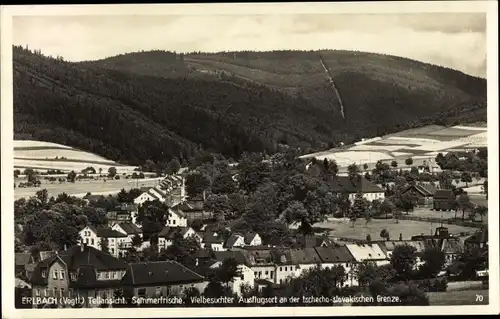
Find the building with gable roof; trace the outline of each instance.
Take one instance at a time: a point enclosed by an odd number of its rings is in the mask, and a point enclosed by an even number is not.
[[[354,258],[357,263],[361,263],[366,261],[373,262],[378,266],[389,264],[389,260],[380,247],[380,246],[374,243],[358,243],[356,244],[346,244],[345,246],[349,251]]]
[[[186,239],[190,237],[194,238],[198,243],[201,243],[201,237],[190,227],[175,227],[165,226],[162,230],[158,235],[158,250],[160,251],[169,247],[173,242],[175,236],[179,235],[183,238]]]
[[[413,204],[421,206],[431,206],[433,203],[434,194],[436,193],[436,187],[430,184],[413,184],[415,185],[410,185],[405,188],[402,192],[402,194],[409,192],[414,195],[415,200]]]
[[[338,176],[327,183],[332,193],[339,194],[347,194],[352,203],[355,199],[355,198],[358,193],[362,194],[363,198],[367,199],[369,201],[378,200],[383,201],[385,197],[385,191],[379,186],[363,177],[356,178],[352,179],[348,176]]]
[[[186,227],[187,225],[187,220],[186,216],[182,210],[174,208],[170,208],[172,209],[169,209],[169,215],[167,220],[166,221],[166,226],[173,227]]]
[[[98,250],[102,250],[101,243],[101,239],[105,238],[108,242],[108,249],[110,254],[115,257],[118,257],[122,251],[126,248],[128,241],[128,236],[121,232],[115,230],[108,227],[96,228],[91,225],[87,226],[79,232],[80,236],[80,244],[85,244]]]
[[[356,260],[352,255],[347,247],[343,246],[330,246],[326,247],[316,247],[315,249],[317,253],[320,258],[323,268],[331,268],[339,266],[343,267],[346,275],[346,280],[343,284],[343,286],[354,286],[358,285],[357,277],[355,273],[355,268]]]
[[[74,246],[39,262],[34,271],[31,280],[33,297],[59,297],[80,298],[84,303],[83,307],[99,307],[98,303],[89,303],[89,297],[113,298],[114,291],[122,286],[121,281],[127,271],[128,265],[123,261],[88,245],[83,244],[79,246]]]
[[[175,261],[157,261],[155,262],[146,262],[132,263],[128,265],[126,273],[121,283],[125,290],[131,290],[134,296],[139,297],[148,298],[174,296],[181,297],[186,289],[196,288],[201,294],[208,284],[208,280],[202,276],[179,263]]]

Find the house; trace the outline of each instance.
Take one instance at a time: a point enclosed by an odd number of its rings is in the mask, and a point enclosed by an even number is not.
[[[145,298],[178,297],[182,297],[185,290],[192,288],[197,289],[201,294],[209,282],[204,277],[175,261],[158,261],[156,262],[148,262],[132,263],[128,265],[127,271],[121,283],[125,290],[132,292],[133,296]],[[179,306],[183,300],[179,298]]]
[[[160,251],[167,248],[172,245],[173,241],[176,236],[180,236],[185,239],[192,237],[198,242],[201,243],[201,237],[190,227],[174,227],[166,226],[158,235],[158,250]]]
[[[111,229],[119,232],[127,236],[126,240],[124,242],[124,248],[128,248],[132,247],[133,238],[138,235],[142,240],[143,234],[142,229],[140,228],[135,224],[131,222],[124,222],[120,223],[115,223]]]
[[[464,251],[464,243],[457,237],[448,237],[450,238],[443,239],[440,246],[441,247],[441,251],[444,253],[445,257],[445,265],[450,265],[452,262],[460,257]]]
[[[253,271],[255,280],[260,279],[266,279],[272,282],[275,282],[275,263],[270,248],[258,247],[253,247],[245,247],[241,250],[245,257],[245,264]]]
[[[321,264],[321,260],[319,256],[314,248],[305,248],[301,249],[291,249],[290,252],[291,260],[296,270],[299,275],[308,270],[320,264]]]
[[[450,189],[437,189],[434,195],[433,202],[433,209],[438,211],[442,210],[443,211],[447,211],[454,210],[456,206],[456,197],[454,192]]]
[[[187,219],[184,213],[179,209],[169,209],[169,214],[168,218],[166,222],[166,226],[175,227],[186,227],[187,225]]]
[[[297,242],[297,246],[300,248],[310,248],[321,247],[325,247],[329,246],[333,244],[329,238],[325,236],[311,235],[300,235],[296,237]]]
[[[26,275],[26,269],[27,265],[32,264],[34,264],[34,259],[31,253],[15,253],[15,271],[16,275],[21,274]]]
[[[202,240],[201,244],[201,248],[210,248],[214,251],[223,251],[224,249],[224,242],[225,242],[222,236],[216,232],[210,231],[204,231],[201,236]]]
[[[390,241],[381,241],[377,243],[381,249],[385,254],[390,261],[392,254],[396,247],[401,246],[409,246],[415,248],[415,253],[416,251],[417,258],[415,266],[416,267],[420,266],[423,262],[421,260],[422,255],[425,250],[431,247],[434,247],[434,243],[424,240],[408,240],[394,241],[388,240]]]
[[[127,238],[128,236],[125,234],[107,227],[99,228],[95,228],[92,226],[87,226],[79,232],[81,240],[80,241],[81,244],[85,244],[98,250],[102,250],[101,244],[101,240],[107,240],[108,248],[110,254],[115,257],[118,257],[122,251],[126,246],[128,241]]]
[[[378,200],[383,201],[385,197],[385,192],[383,188],[361,176],[357,178],[351,178],[348,176],[338,176],[331,180],[328,184],[331,191],[336,194],[348,194],[349,199],[354,202],[355,198],[358,193],[361,193],[363,197],[369,201]]]
[[[346,279],[344,283],[341,283],[341,286],[357,286],[358,284],[357,277],[355,273],[355,267],[356,261],[348,249],[344,246],[338,246],[334,247],[330,246],[331,247],[316,247],[315,249],[317,253],[320,258],[322,268],[332,268],[338,266],[342,266],[344,269],[346,275]]]
[[[483,249],[488,247],[488,227],[483,227],[482,229],[466,239],[465,238],[464,244],[466,249],[469,250],[479,249]]]
[[[99,200],[104,198],[104,196],[102,195],[93,195],[89,193],[82,198],[85,202],[90,203],[99,201]]]
[[[145,202],[158,200],[159,201],[164,202],[165,200],[165,198],[160,195],[151,188],[148,191],[144,192],[136,198],[134,200],[134,204],[139,205],[143,205]]]
[[[133,200],[136,205],[141,205],[148,201],[153,201],[158,200],[161,202],[167,202],[168,206],[173,206],[180,203],[184,201],[186,197],[185,190],[185,186],[184,177],[177,175],[167,175],[157,186],[150,188]]]
[[[436,187],[429,184],[416,184],[407,186],[403,191],[402,189],[402,194],[411,193],[415,199],[413,204],[416,206],[427,206],[432,205],[434,196],[436,192]]]
[[[236,234],[231,234],[224,245],[224,248],[229,249],[231,249],[237,247],[244,247],[245,245],[245,238],[243,235],[235,233]]]
[[[51,257],[54,255],[55,255],[55,251],[40,251],[39,254],[39,261],[41,261]]]
[[[232,289],[233,293],[241,295],[242,291],[242,287],[245,285],[252,287],[255,285],[255,273],[250,267],[246,265],[246,260],[245,256],[242,251],[235,250],[237,251],[222,251],[214,252],[214,257],[218,262],[212,265],[211,268],[215,270],[222,265],[225,260],[230,259],[234,259],[238,265],[237,267],[239,275],[234,278],[230,285]]]
[[[246,246],[258,246],[262,245],[262,240],[259,234],[251,232],[245,235],[244,240]]]
[[[130,222],[134,223],[137,216],[138,210],[137,205],[129,205],[125,204],[116,207],[106,213],[106,215],[108,220],[108,224],[111,228],[115,223]]]
[[[377,266],[381,266],[389,263],[387,257],[381,249],[380,246],[374,243],[365,244],[363,243],[359,243],[355,244],[350,244],[344,245],[349,251],[354,258],[357,263],[361,263],[366,261],[370,262],[374,262]]]
[[[59,297],[77,298],[84,302],[84,307],[97,307],[101,304],[97,302],[91,302],[96,298],[109,299],[113,298],[114,291],[122,286],[120,282],[127,271],[128,265],[123,261],[90,246],[84,244],[72,247],[40,262],[34,270],[31,280],[33,297]],[[59,306],[65,306],[60,303]]]
[[[172,207],[173,209],[177,209],[183,212],[186,217],[189,221],[198,219],[205,220],[213,218],[213,212],[204,210],[204,200],[196,200],[190,199],[190,200],[183,202],[180,204]]]

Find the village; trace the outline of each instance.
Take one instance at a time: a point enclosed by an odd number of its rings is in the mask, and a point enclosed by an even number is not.
[[[340,173],[333,160],[298,160],[283,156],[264,161],[246,158],[239,163],[222,164],[212,159],[197,167],[168,174],[155,187],[143,187],[108,196],[88,194],[81,199],[64,194],[50,198],[42,189],[33,197],[16,201],[16,291],[19,307],[119,307],[124,297],[129,300],[179,297],[182,304],[189,305],[188,297],[274,296],[306,279],[326,271],[336,292],[329,292],[329,298],[347,291],[359,294],[383,273],[396,284],[403,280],[415,282],[425,293],[444,292],[456,282],[487,282],[488,241],[487,212],[487,179],[479,179],[475,184],[470,177],[482,170],[487,152],[483,149],[459,154],[450,152],[436,157],[443,169],[432,173],[422,165],[404,170],[378,161],[372,170],[350,164],[345,174]],[[238,190],[259,191],[255,184],[265,170],[293,176],[313,176],[320,179],[326,188],[325,199],[332,196],[329,202],[307,206],[309,193],[303,198],[303,203],[288,204],[280,218],[286,221],[287,231],[276,226],[266,229],[267,222],[250,220],[266,210],[266,195],[248,204],[240,197],[244,209],[235,204]],[[81,300],[78,306],[54,302],[63,297]],[[326,205],[317,209],[320,216],[313,216],[314,205]],[[244,220],[244,226],[233,226],[237,220]],[[310,187],[311,180],[296,187]],[[480,192],[468,194],[467,190],[478,188]],[[62,230],[57,234],[58,227],[72,227]],[[455,181],[456,172],[463,178]],[[301,294],[300,289],[290,295]],[[32,236],[31,242],[22,241]]]

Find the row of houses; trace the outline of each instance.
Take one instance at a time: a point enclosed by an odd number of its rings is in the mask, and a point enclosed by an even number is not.
[[[186,200],[185,182],[185,178],[181,175],[174,174],[167,176],[157,185],[151,188],[145,189],[140,189],[145,191],[138,196],[138,197],[134,199],[134,204],[141,205],[148,201],[153,201],[158,200],[165,203],[170,206],[174,206],[179,204]]]
[[[90,297],[106,299],[113,299],[116,289],[127,290],[136,297],[180,296],[188,288],[194,288],[202,292],[209,283],[209,274],[219,268],[225,260],[231,258],[236,261],[240,272],[230,284],[235,293],[240,293],[243,286],[259,287],[267,285],[278,285],[284,283],[287,279],[299,276],[309,269],[316,267],[329,268],[339,266],[344,268],[346,274],[345,281],[337,284],[344,286],[357,286],[356,266],[360,263],[369,261],[381,266],[388,264],[393,251],[398,245],[414,246],[419,256],[427,247],[440,247],[444,252],[449,263],[460,254],[464,248],[458,239],[446,235],[446,229],[442,229],[434,237],[399,241],[381,241],[369,243],[338,245],[299,249],[279,247],[249,246],[237,247],[229,250],[210,252],[208,248],[197,251],[196,268],[190,269],[174,261],[143,262],[128,264],[121,260],[86,244],[75,246],[61,252],[52,252],[40,257],[41,261],[37,263],[29,277],[33,297]],[[465,249],[475,249],[487,245],[487,229],[485,229],[465,240]],[[16,254],[16,271],[20,270],[21,264],[33,261],[24,254]],[[97,307],[98,303],[89,303],[85,307]],[[83,298],[86,303],[91,299]]]

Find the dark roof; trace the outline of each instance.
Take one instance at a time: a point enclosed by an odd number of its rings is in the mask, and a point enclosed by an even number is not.
[[[184,218],[186,217],[185,213],[181,210],[177,208],[171,208],[173,209],[169,209],[169,213],[172,213]]]
[[[55,251],[40,251],[39,253],[40,257],[40,261],[44,260],[51,257],[55,255]]]
[[[259,234],[256,233],[251,232],[247,233],[244,237],[244,240],[246,244],[250,244],[254,238]]]
[[[97,229],[91,226],[89,226],[96,234],[98,237],[111,238],[123,237],[127,237],[127,235],[112,229],[108,227],[97,228]]]
[[[90,201],[97,201],[102,198],[104,198],[104,196],[102,195],[94,195],[90,194],[92,195],[86,195],[82,198],[87,200]]]
[[[355,261],[354,257],[351,254],[347,247],[343,246],[337,247],[316,247],[315,249],[320,258],[323,263],[340,263],[351,262]]]
[[[177,262],[173,261],[160,261],[156,262],[142,262],[129,264],[127,272],[122,281],[123,284],[129,286],[150,286],[178,284],[185,283],[200,282],[204,280],[204,277],[198,274]]]
[[[15,253],[15,265],[18,266],[25,266],[31,262],[32,256],[30,253]]]
[[[202,200],[190,200],[185,202],[184,202],[173,207],[174,208],[178,209],[184,212],[201,211],[205,210],[204,209],[204,201]]]
[[[350,193],[359,193],[357,192],[366,193],[383,193],[384,191],[381,187],[363,177],[359,177],[358,179],[352,179],[348,176],[338,176],[332,180],[328,183],[330,188],[332,192],[339,193],[345,192]]]
[[[272,252],[273,258],[275,263],[279,265],[283,265],[292,264],[292,260],[291,253],[290,254],[291,249],[287,248],[283,249],[273,249]]]
[[[254,266],[263,265],[270,265],[274,263],[273,253],[272,255],[271,250],[272,249],[259,248],[261,249],[247,249],[241,250],[245,257],[247,266],[248,265]]]
[[[206,248],[200,248],[202,249],[198,249],[194,254],[195,257],[198,258],[202,259],[206,259],[211,257],[211,253],[210,249]]]
[[[240,264],[245,264],[246,262],[245,254],[241,251],[214,251],[215,259],[222,262],[227,259],[234,259]]]
[[[209,244],[216,243],[223,243],[224,241],[221,235],[210,231],[207,231],[203,233],[203,241],[206,243],[211,243]]]
[[[142,231],[138,226],[131,222],[121,222],[123,223],[119,223],[119,226],[129,235],[141,234],[142,232]]]
[[[440,189],[438,191],[437,189],[434,195],[434,199],[453,199],[456,197],[452,189]]]
[[[243,238],[245,242],[245,238],[240,234],[231,234],[229,238],[227,240],[225,244],[225,247],[230,248],[232,248],[239,238]]]
[[[324,242],[328,244],[330,246],[331,242],[326,236],[310,235],[301,235],[297,236],[297,241],[301,248],[313,248],[321,246]]]
[[[461,242],[459,238],[446,238],[448,239],[443,239],[442,247],[442,251],[446,254],[459,254],[463,252],[463,243]]]
[[[213,274],[214,269],[209,267],[211,267],[215,264],[220,262],[220,261],[212,259],[201,259],[203,260],[198,260],[198,263],[194,270],[197,273],[205,277],[207,277]]]
[[[464,242],[467,244],[475,244],[488,243],[488,228],[484,228],[482,229],[466,239],[465,240]]]
[[[417,185],[410,185],[403,190],[403,193],[405,193],[410,190],[416,191],[417,192],[423,196],[426,197],[433,197],[436,192],[436,188],[433,186],[429,184],[419,184]]]
[[[293,249],[290,251],[292,262],[292,263],[296,265],[299,264],[310,264],[317,263],[321,262],[320,258],[318,254],[314,248],[305,248],[303,249]]]
[[[127,264],[123,261],[99,250],[86,245],[78,246],[78,245],[70,248],[40,262],[38,264],[34,271],[32,278],[32,283],[36,284],[45,285],[47,282],[47,278],[42,278],[42,270],[47,270],[51,264],[57,260],[61,260],[67,267],[68,271],[77,271],[79,274],[77,284],[86,284],[91,285],[96,284],[96,275],[95,271],[101,271],[124,270],[127,268]]]
[[[180,234],[182,237],[189,229],[189,227],[171,227],[167,226],[163,228],[163,229],[158,235],[158,237],[169,239],[173,239],[176,235],[176,234]]]

